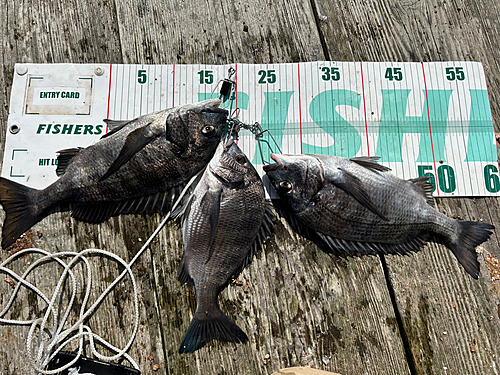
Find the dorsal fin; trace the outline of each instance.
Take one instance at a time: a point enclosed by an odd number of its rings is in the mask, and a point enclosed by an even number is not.
[[[377,162],[377,161],[381,158],[377,156],[373,157],[362,156],[360,157],[355,157],[348,159],[368,169],[376,171],[390,171],[391,169],[387,167],[382,165]]]
[[[77,148],[71,148],[58,151],[56,152],[60,155],[57,156],[57,163],[56,174],[58,177],[62,175],[65,171],[67,167],[71,162],[71,161],[83,148],[79,147]]]
[[[101,139],[105,138],[119,131],[123,128],[133,120],[118,120],[104,119],[103,121],[107,124],[108,128],[108,133],[107,133],[101,137]]]
[[[408,180],[413,183],[413,186],[416,191],[422,194],[426,200],[426,201],[430,206],[435,207],[435,202],[433,196],[433,192],[434,186],[430,183],[429,182],[429,177],[420,177]]]

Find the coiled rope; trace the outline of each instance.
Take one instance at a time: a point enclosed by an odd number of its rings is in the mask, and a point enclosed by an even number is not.
[[[42,249],[32,248],[22,250],[12,255],[0,264],[0,273],[4,273],[17,282],[15,287],[5,307],[0,313],[0,324],[13,325],[31,325],[27,337],[26,349],[28,360],[36,372],[49,375],[58,373],[71,367],[79,360],[83,352],[85,339],[87,337],[92,354],[101,361],[113,361],[123,357],[128,360],[135,369],[139,370],[138,365],[127,353],[133,343],[138,330],[139,322],[139,315],[137,285],[131,268],[167,223],[187,192],[203,172],[203,170],[192,178],[180,194],[172,208],[153,233],[129,263],[111,252],[99,249],[86,249],[80,252],[63,251],[52,254]],[[132,284],[135,316],[133,331],[126,345],[121,349],[116,347],[95,333],[84,322],[94,314],[100,304],[114,288],[128,273]],[[92,271],[87,257],[98,255],[110,258],[122,266],[124,270],[107,288],[89,308],[87,306],[92,288]],[[44,316],[29,320],[12,320],[3,318],[12,306],[22,286],[36,293],[48,306]],[[50,298],[26,279],[36,268],[42,265],[54,262],[62,267],[63,271]],[[84,264],[87,273],[85,293],[79,313],[78,320],[68,328],[64,328],[76,299],[76,293],[79,286],[73,270],[79,264]],[[62,349],[75,340],[78,340],[78,349],[76,357],[64,366],[53,370],[46,370],[47,365]],[[42,255],[26,269],[21,276],[7,267],[16,260],[29,254]],[[58,298],[62,299],[68,277],[71,285],[71,295],[67,306],[61,317],[61,311],[56,311],[56,302]],[[106,356],[98,352],[95,346],[96,342],[117,354]],[[52,332],[47,328],[51,315],[53,320]],[[43,332],[47,335],[48,339],[42,340]],[[37,327],[39,334],[35,334]]]

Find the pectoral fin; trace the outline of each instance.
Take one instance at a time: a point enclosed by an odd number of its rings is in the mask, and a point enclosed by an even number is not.
[[[384,220],[389,221],[386,216],[382,213],[372,201],[369,195],[364,188],[362,183],[357,177],[350,173],[340,168],[338,173],[334,173],[326,177],[332,183],[339,188],[343,190],[357,200],[361,204]]]
[[[213,254],[213,250],[211,246],[215,237],[216,231],[218,226],[220,209],[221,196],[222,190],[218,189],[216,190],[208,189],[202,199],[200,204],[202,209],[208,216],[207,221],[210,227],[210,235],[208,243],[208,247],[209,253],[206,262],[207,264]]]
[[[100,178],[100,182],[107,178],[113,174],[121,167],[129,161],[134,155],[140,151],[147,145],[157,137],[154,134],[150,129],[151,124],[149,124],[144,127],[139,128],[129,133],[121,150],[118,156],[109,168],[107,172]]]

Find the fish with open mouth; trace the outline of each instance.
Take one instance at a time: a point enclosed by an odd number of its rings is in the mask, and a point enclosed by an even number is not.
[[[6,248],[12,244],[26,231],[49,214],[51,208],[66,202],[72,203],[72,215],[75,219],[91,223],[100,223],[112,216],[124,213],[148,213],[170,207],[176,189],[205,167],[212,157],[226,127],[228,112],[220,107],[221,102],[219,98],[163,110],[125,121],[115,121],[105,120],[113,129],[94,144],[86,148],[75,148],[59,151],[57,173],[59,179],[42,191],[0,177],[0,201],[6,213],[2,234],[2,247]]]
[[[275,202],[279,212],[285,217],[295,231],[314,242],[325,250],[348,256],[371,254],[406,254],[420,250],[427,241],[442,242],[450,249],[463,267],[476,280],[479,274],[479,266],[475,248],[489,238],[493,226],[486,223],[457,220],[446,216],[435,209],[431,185],[426,177],[407,180],[400,179],[389,173],[390,169],[378,163],[378,157],[357,157],[349,159],[334,156],[318,155],[292,155],[270,154],[275,163],[263,167],[281,200]]]
[[[247,336],[218,306],[218,296],[233,278],[237,277],[260,249],[264,241],[273,229],[273,216],[271,205],[265,202],[265,191],[260,177],[248,159],[231,138],[227,142],[221,143],[190,198],[178,215],[181,216],[184,245],[184,252],[178,275],[179,280],[195,287],[197,306],[196,311],[182,341],[179,352],[184,353],[194,352],[213,339],[223,342],[244,342],[248,340]]]

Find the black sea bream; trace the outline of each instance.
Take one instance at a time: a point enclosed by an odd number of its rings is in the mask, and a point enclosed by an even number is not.
[[[33,189],[0,177],[0,201],[6,213],[2,236],[2,248],[8,247],[23,233],[46,216],[51,208],[65,202],[72,202],[72,215],[75,219],[92,223],[98,223],[121,213],[147,213],[170,206],[172,198],[172,189],[186,183],[209,162],[215,151],[225,128],[228,112],[218,107],[222,101],[216,99],[155,112],[129,121],[106,121],[115,128],[88,148],[77,148],[59,151],[57,172],[59,180],[42,190]]]
[[[248,340],[246,335],[218,306],[218,295],[232,279],[237,277],[253,256],[261,247],[263,242],[272,229],[272,221],[273,215],[269,205],[265,201],[265,194],[261,179],[252,165],[233,140],[229,139],[225,144],[221,143],[186,205],[182,214],[182,228],[184,244],[184,253],[179,270],[179,280],[195,286],[197,305],[196,311],[182,341],[179,352],[188,353],[197,350],[213,339],[224,342],[244,342]]]
[[[441,241],[450,249],[468,273],[474,278],[478,279],[479,269],[475,248],[488,239],[494,227],[490,224],[452,219],[435,210],[432,195],[432,186],[427,182],[427,178],[419,178],[407,181],[388,173],[389,169],[377,163],[374,157],[361,157],[348,159],[334,156],[314,155],[282,155],[272,154],[271,158],[277,163],[263,167],[280,198],[278,205],[280,212],[286,217],[293,228],[305,237],[312,240],[322,247],[341,255],[386,254],[405,254],[420,250],[427,240]]]

